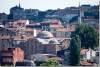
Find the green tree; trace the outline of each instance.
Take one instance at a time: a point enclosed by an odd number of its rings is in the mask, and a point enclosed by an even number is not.
[[[87,49],[88,48],[95,49],[93,48],[98,47],[99,43],[99,33],[93,28],[88,25],[84,24],[79,24],[79,25],[76,29],[76,31],[72,33],[71,37],[76,36],[74,35],[79,35],[81,42],[81,48],[86,48]]]
[[[69,49],[70,48],[69,61],[69,65],[73,66],[77,66],[80,65],[80,48],[81,42],[78,35],[77,35],[71,39],[70,45]]]
[[[55,60],[50,60],[52,59],[49,60],[46,62],[40,65],[41,66],[56,66],[60,64]]]

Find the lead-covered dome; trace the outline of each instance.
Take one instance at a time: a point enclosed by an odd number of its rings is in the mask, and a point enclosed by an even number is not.
[[[43,31],[39,33],[38,33],[37,37],[42,38],[50,38],[54,37],[52,33],[47,31]]]

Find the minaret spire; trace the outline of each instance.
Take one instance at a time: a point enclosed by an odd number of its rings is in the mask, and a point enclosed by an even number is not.
[[[21,4],[21,0],[19,0],[19,7],[21,7],[20,2]]]
[[[19,6],[20,8],[20,4],[19,2]]]
[[[81,8],[80,1],[79,4],[79,21],[78,21],[80,25],[82,23],[82,19]]]

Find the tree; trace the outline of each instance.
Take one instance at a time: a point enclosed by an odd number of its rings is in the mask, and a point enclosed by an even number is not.
[[[73,66],[77,66],[80,65],[80,48],[81,42],[78,35],[76,35],[76,36],[72,38],[70,44],[70,48],[69,46],[70,50],[69,61],[69,65]]]
[[[50,60],[52,59],[49,60],[46,62],[40,65],[41,66],[56,66],[60,64],[55,60]]]
[[[79,35],[79,37],[81,41],[81,48],[84,48],[89,49],[87,48],[95,49],[93,48],[98,47],[99,43],[99,33],[93,28],[85,24],[79,24],[79,25],[76,29],[76,31],[72,33],[71,37],[76,36],[74,35]]]

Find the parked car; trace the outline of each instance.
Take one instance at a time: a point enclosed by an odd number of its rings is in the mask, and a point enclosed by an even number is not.
[[[24,60],[22,61],[16,61],[15,66],[35,66],[35,65],[34,61],[30,60]]]

